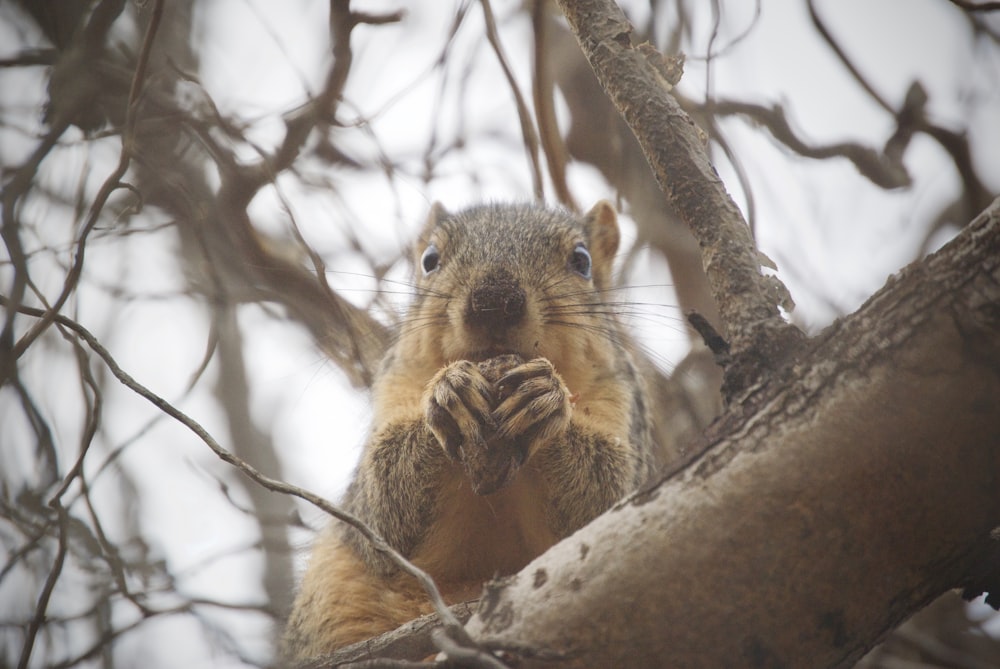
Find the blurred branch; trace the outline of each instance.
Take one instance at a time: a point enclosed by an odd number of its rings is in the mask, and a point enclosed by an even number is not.
[[[329,287],[320,258],[304,244],[300,245],[311,259],[316,272],[312,275],[253,227],[246,207],[264,185],[276,184],[277,176],[292,166],[317,123],[332,123],[354,58],[350,46],[351,29],[360,23],[386,24],[402,17],[399,12],[382,16],[352,13],[345,0],[333,0],[329,8],[334,57],[323,91],[314,100],[286,118],[286,136],[276,152],[246,166],[213,136],[214,124],[186,117],[186,125],[209,151],[219,170],[222,182],[216,195],[209,192],[205,183],[193,183],[198,171],[182,171],[172,157],[179,138],[172,133],[167,139],[152,131],[143,138],[145,170],[143,180],[144,192],[151,191],[153,201],[177,213],[183,234],[192,234],[200,240],[212,271],[232,279],[223,285],[252,291],[258,299],[274,299],[286,306],[293,317],[308,328],[318,345],[333,359],[355,385],[369,386],[376,367],[388,345],[390,331],[363,309],[358,309]],[[178,183],[163,191],[164,171],[174,174]],[[182,200],[193,197],[202,206],[192,206]],[[213,109],[215,124],[226,125]]]
[[[551,29],[550,4],[547,0],[535,0],[531,8],[534,37],[534,59],[533,98],[535,111],[543,153],[557,197],[562,204],[573,211],[579,211],[579,207],[574,199],[566,181],[567,150],[559,129],[555,112],[553,78],[547,52],[550,48],[548,36]]]
[[[56,144],[59,138],[69,127],[68,122],[61,122],[49,130],[26,161],[14,171],[14,175],[4,186],[1,194],[3,223],[0,232],[14,271],[9,296],[13,303],[18,305],[23,302],[30,279],[28,261],[21,239],[21,226],[18,206],[30,188],[41,163]],[[8,310],[0,339],[0,385],[16,374],[17,357],[14,353],[14,338],[16,310]]]
[[[1000,10],[1000,2],[982,2],[978,3],[970,0],[948,0],[953,4],[966,11],[972,12],[987,11],[995,11]]]
[[[974,165],[968,136],[964,133],[955,132],[929,122],[922,113],[914,122],[915,129],[928,135],[937,141],[953,160],[964,188],[956,199],[962,205],[949,216],[940,216],[931,228],[931,232],[946,224],[961,227],[970,217],[972,213],[985,207],[991,200],[993,196],[980,178]]]
[[[56,45],[59,55],[49,77],[48,92],[49,98],[44,115],[45,122],[55,127],[64,123],[75,125],[85,132],[95,131],[105,124],[110,117],[121,119],[122,109],[111,109],[105,103],[109,97],[102,90],[108,83],[97,65],[103,61],[107,39],[113,25],[125,9],[126,0],[100,0],[85,19],[85,15],[92,3],[69,3],[75,6],[54,9],[53,3],[21,2],[22,6],[31,14],[48,38]]]
[[[823,160],[834,157],[842,157],[852,162],[861,174],[882,188],[891,189],[909,186],[912,182],[899,154],[881,153],[858,144],[845,142],[816,146],[807,144],[797,136],[789,124],[782,106],[774,105],[770,107],[731,100],[708,101],[704,106],[705,113],[723,116],[741,115],[765,127],[774,138],[797,154],[807,158]],[[688,101],[687,106],[694,105]]]
[[[18,664],[18,669],[27,669],[38,632],[45,620],[49,601],[56,584],[62,572],[67,551],[67,527],[68,520],[66,512],[57,497],[52,501],[51,505],[58,515],[58,546],[55,558],[37,602],[35,609],[35,614],[28,626]]]
[[[882,97],[859,71],[834,38],[817,12],[815,5],[815,0],[807,0],[807,6],[810,17],[816,30],[859,85],[868,93],[871,98],[888,112],[893,113],[892,106]]]
[[[647,43],[634,48],[631,43],[631,26],[619,8],[609,0],[560,0],[560,4],[599,81],[636,135],[664,193],[701,244],[703,261],[721,317],[724,332],[733,353],[734,362],[725,372],[724,394],[731,399],[756,380],[759,376],[798,349],[805,338],[799,330],[782,319],[777,306],[783,289],[775,277],[764,277],[749,229],[710,163],[701,136],[670,91],[670,63]]]
[[[238,292],[250,291],[258,299],[274,299],[284,305],[295,319],[307,327],[317,343],[338,365],[355,385],[369,386],[378,363],[388,346],[390,332],[365,310],[354,306],[334,291],[328,284],[321,260],[311,251],[307,251],[317,272],[306,271],[295,258],[290,258],[255,229],[246,210],[247,203],[234,184],[239,182],[240,168],[235,157],[213,142],[206,127],[199,131],[202,140],[214,145],[214,154],[223,176],[223,184],[216,199],[209,198],[207,204],[219,208],[212,225],[202,226],[205,214],[193,209],[182,221],[192,234],[200,238],[206,255],[211,261],[211,271],[231,275],[235,280],[226,286],[238,285]]]
[[[526,103],[522,95],[509,65],[498,36],[493,11],[489,0],[480,0],[483,8],[487,39],[493,50],[514,98],[523,140],[531,169],[534,195],[535,199],[541,202],[544,198],[544,191],[538,153],[538,147],[539,141]]]
[[[921,132],[930,136],[950,155],[963,183],[964,189],[957,206],[948,207],[931,225],[927,234],[928,238],[943,225],[951,224],[960,227],[991,202],[992,196],[978,176],[972,162],[968,139],[965,134],[952,131],[930,122],[924,112],[929,97],[919,81],[914,81],[909,88],[902,104],[898,111],[874,89],[841,47],[816,11],[815,0],[806,0],[813,25],[844,67],[875,102],[896,119],[897,129],[886,144],[883,156],[893,162],[897,162],[902,166],[902,156],[915,133]],[[988,3],[976,4],[950,0],[955,4],[968,10],[987,10],[1000,3]]]
[[[52,323],[56,314],[60,311],[75,289],[82,272],[87,238],[98,222],[108,199],[114,191],[122,188],[133,189],[122,180],[128,169],[134,149],[136,110],[142,88],[144,84],[151,48],[156,35],[163,9],[163,0],[156,0],[153,7],[151,19],[146,31],[129,92],[118,165],[105,180],[91,205],[88,217],[77,240],[74,261],[65,279],[62,291],[52,305],[14,345],[7,370],[0,368],[0,385],[14,370],[14,363],[27,349]],[[15,293],[15,307],[24,295]],[[12,326],[13,310],[8,317],[8,326]],[[34,169],[28,176],[33,177]],[[12,201],[11,214],[14,206]]]
[[[307,490],[267,476],[220,445],[201,424],[137,381],[120,367],[110,353],[89,330],[80,324],[60,314],[55,314],[53,320],[78,334],[94,352],[102,359],[109,370],[122,384],[185,426],[207,445],[219,459],[235,468],[251,480],[271,491],[300,498],[355,529],[377,550],[387,556],[393,564],[412,576],[421,584],[452,638],[467,644],[472,644],[462,625],[445,603],[436,585],[428,574],[414,565],[383,540],[358,518],[334,505],[323,498]],[[37,318],[43,318],[49,311],[20,306],[18,312]],[[14,306],[6,297],[0,295],[0,305],[10,309]],[[44,614],[44,609],[40,609],[39,617]]]
[[[743,195],[746,209],[746,221],[756,241],[757,221],[757,209],[756,200],[749,176],[741,160],[720,127],[714,115],[706,114],[703,119],[707,133],[722,151],[734,171]],[[681,95],[677,93],[678,100],[682,100]]]
[[[303,107],[285,117],[286,134],[282,143],[272,155],[263,158],[255,164],[240,167],[238,171],[229,175],[229,180],[223,184],[219,199],[232,198],[232,206],[243,209],[261,187],[274,182],[277,175],[290,167],[298,157],[309,136],[319,123],[326,124],[333,122],[353,61],[350,39],[353,28],[362,23],[380,25],[399,21],[403,15],[401,10],[390,14],[378,15],[351,12],[349,0],[330,0],[330,26],[333,54],[333,63],[327,75],[324,87],[320,94]]]
[[[250,410],[250,386],[247,376],[243,340],[232,305],[221,304],[215,311],[219,373],[216,383],[215,394],[223,411],[234,451],[242,460],[254,463],[265,470],[280,476],[281,464],[273,437],[258,427]],[[265,522],[266,518],[286,518],[291,516],[294,510],[291,500],[287,495],[273,495],[259,485],[248,485],[247,491],[254,509],[253,517],[259,522],[262,544],[261,549],[265,562],[262,579],[266,598],[273,608],[284,616],[291,604],[294,591],[294,568],[289,550],[288,537],[284,526]]]
[[[58,55],[58,50],[47,48],[23,49],[16,57],[0,58],[0,68],[40,65],[50,66],[54,64]]]

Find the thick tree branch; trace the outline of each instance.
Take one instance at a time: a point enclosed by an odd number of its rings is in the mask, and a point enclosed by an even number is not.
[[[747,224],[710,163],[700,133],[672,95],[666,60],[647,44],[633,48],[630,37],[633,29],[613,0],[560,0],[560,5],[599,81],[635,134],[664,194],[691,230],[701,246],[703,263],[721,316],[724,333],[733,351],[734,364],[726,372],[725,393],[731,398],[750,385],[766,370],[773,367],[804,340],[801,332],[784,321],[779,313],[777,279],[761,275],[760,262]]]
[[[776,377],[728,412],[709,431],[706,450],[678,476],[632,498],[528,565],[520,574],[492,585],[468,627],[487,646],[511,644],[562,653],[571,658],[558,666],[593,667],[622,666],[849,666],[894,626],[947,589],[964,586],[968,595],[1000,589],[1000,410],[1000,203],[999,199],[941,252],[904,270],[854,314],[833,326],[796,363],[794,377]]]

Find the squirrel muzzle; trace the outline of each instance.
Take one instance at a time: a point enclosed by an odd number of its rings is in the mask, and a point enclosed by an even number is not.
[[[527,296],[524,290],[513,276],[503,271],[494,271],[482,277],[469,294],[465,312],[465,320],[468,327],[480,331],[489,338],[494,338],[521,323],[525,316]]]

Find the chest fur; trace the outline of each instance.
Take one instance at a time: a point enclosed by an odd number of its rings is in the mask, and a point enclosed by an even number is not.
[[[522,468],[509,486],[491,495],[482,496],[474,494],[460,466],[449,466],[440,490],[437,510],[429,530],[413,555],[413,562],[430,573],[447,592],[472,587],[475,591],[462,596],[476,596],[482,582],[495,576],[514,573],[555,543],[557,539],[546,522],[547,497],[544,482],[540,474],[529,464]]]

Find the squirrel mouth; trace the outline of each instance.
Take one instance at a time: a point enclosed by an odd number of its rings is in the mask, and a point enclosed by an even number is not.
[[[470,352],[464,357],[471,362],[482,362],[503,355],[521,355],[521,353],[513,348],[509,347],[501,347],[497,346],[473,351]]]

